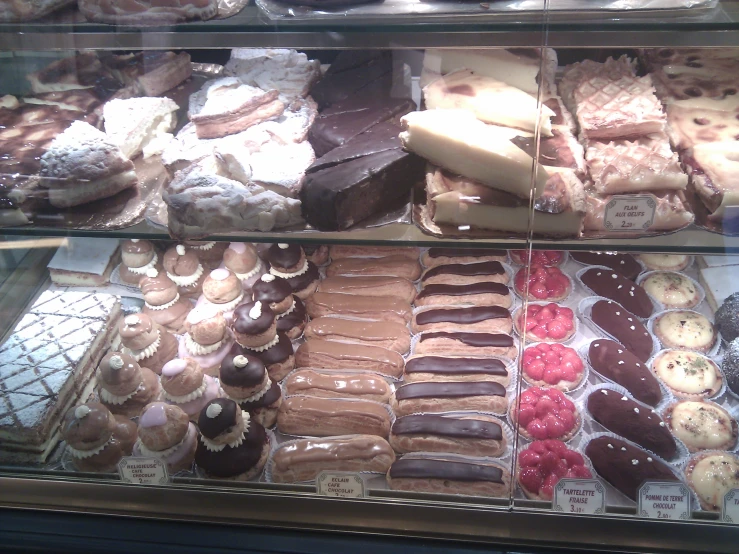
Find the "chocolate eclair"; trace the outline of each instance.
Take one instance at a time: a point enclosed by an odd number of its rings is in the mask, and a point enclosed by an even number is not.
[[[340,276],[392,276],[404,278],[413,281],[417,280],[421,273],[421,267],[419,261],[402,255],[393,255],[377,258],[346,258],[332,261],[326,269],[327,277]]]
[[[284,398],[278,414],[277,425],[281,433],[302,436],[339,436],[357,434],[369,434],[387,438],[391,424],[391,416],[386,406],[369,400],[336,398],[321,398],[305,396],[293,396]]]
[[[407,353],[410,348],[410,333],[407,326],[392,322],[379,322],[358,320],[336,317],[320,317],[310,321],[305,328],[305,337],[309,339],[313,338],[324,340],[348,342],[372,346],[377,346],[390,349],[401,354]]]
[[[651,356],[655,345],[652,337],[646,328],[636,316],[617,303],[609,300],[600,300],[591,307],[591,319],[595,324],[622,344],[641,361],[646,362]]]
[[[393,490],[439,494],[455,494],[496,497],[507,497],[510,493],[510,472],[500,464],[490,461],[468,460],[437,454],[432,457],[410,454],[398,459],[391,467],[387,475],[388,487]]]
[[[516,358],[518,352],[513,339],[509,334],[499,333],[471,332],[454,331],[448,332],[441,331],[439,332],[426,332],[421,334],[414,350],[414,354],[418,355],[439,354],[446,354],[477,356],[498,356],[512,359]]]
[[[440,265],[453,264],[464,264],[495,261],[504,263],[507,259],[507,252],[504,250],[493,250],[481,248],[455,248],[433,247],[424,252],[421,257],[421,261],[426,268],[432,268]]]
[[[643,268],[631,254],[622,253],[607,251],[570,251],[570,257],[581,264],[588,265],[595,265],[608,267],[623,276],[630,280],[635,280],[638,275],[642,272]]]
[[[332,292],[316,292],[306,302],[307,313],[312,318],[331,315],[355,317],[361,319],[376,321],[392,321],[407,325],[411,318],[412,312],[410,301],[393,296],[379,296],[352,294],[344,294]]]
[[[312,369],[295,370],[285,381],[284,385],[286,396],[299,395],[329,398],[359,398],[384,403],[388,403],[392,394],[392,389],[387,380],[379,375],[372,373],[329,371],[323,371]]]
[[[485,381],[477,382],[420,382],[406,384],[396,389],[391,404],[396,416],[408,415],[418,413],[432,413],[456,411],[476,411],[484,413],[492,413],[505,414],[508,407],[506,395],[506,388],[500,383]]]
[[[402,454],[413,452],[442,452],[481,457],[497,457],[505,454],[507,443],[502,422],[495,417],[476,414],[461,416],[446,416],[427,414],[402,416],[393,423],[389,441],[395,451]]]
[[[263,426],[251,419],[248,413],[242,411],[232,399],[217,399],[210,402],[201,413],[198,424],[201,435],[195,456],[195,462],[208,477],[222,478],[243,481],[251,479],[259,475],[266,463],[270,449],[269,439]]]
[[[599,339],[591,342],[588,352],[589,362],[594,371],[606,378],[624,387],[638,400],[651,406],[656,406],[662,401],[662,391],[658,381],[645,362],[638,358],[624,346],[614,341],[607,339]]]
[[[586,401],[587,408],[593,418],[607,429],[653,452],[666,460],[672,460],[677,454],[677,445],[664,421],[654,410],[650,409],[628,397],[611,389],[601,388],[590,393]]]
[[[507,387],[510,381],[510,374],[504,361],[498,358],[486,357],[475,358],[471,357],[435,356],[427,355],[415,355],[406,360],[404,382],[416,382],[439,381],[445,382],[462,381],[489,381],[498,382]]]
[[[411,330],[415,333],[420,333],[426,331],[462,331],[466,332],[481,331],[497,333],[510,333],[512,329],[512,319],[509,310],[500,306],[472,306],[468,307],[436,307],[426,308],[415,312],[411,322]]]
[[[408,302],[412,302],[416,296],[416,289],[412,282],[405,278],[390,276],[351,277],[335,276],[324,279],[319,283],[317,291],[325,293],[336,293],[350,295],[358,295],[368,297],[395,297]]]
[[[469,304],[488,306],[499,306],[509,309],[513,301],[509,289],[505,284],[490,282],[475,283],[460,285],[432,284],[424,286],[415,298],[415,306],[440,305]]]
[[[404,365],[403,357],[396,352],[382,347],[313,339],[309,339],[299,346],[295,354],[295,362],[297,367],[304,367],[320,369],[344,369],[348,367],[353,369],[370,371],[398,379],[402,376]]]
[[[580,281],[597,295],[610,299],[620,304],[633,314],[641,318],[649,318],[654,312],[654,306],[649,296],[643,288],[617,272],[595,267],[581,274]]]
[[[498,261],[483,262],[464,264],[460,263],[446,264],[435,266],[424,272],[421,278],[422,287],[433,284],[445,284],[456,285],[469,284],[481,282],[495,282],[505,284],[509,283],[509,277],[503,265]]]

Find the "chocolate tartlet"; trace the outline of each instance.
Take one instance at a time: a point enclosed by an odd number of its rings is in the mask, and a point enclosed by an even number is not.
[[[614,341],[606,339],[602,339],[591,342],[588,355],[591,367],[597,372],[603,376],[626,388],[636,399],[651,406],[657,406],[662,399],[662,392],[658,381],[644,362],[635,356],[622,345]]]
[[[570,251],[570,257],[581,264],[604,266],[609,268],[630,280],[634,280],[642,270],[641,266],[632,255],[606,251],[598,252],[600,251]]]
[[[636,316],[617,303],[612,301],[600,300],[591,307],[591,318],[594,323],[621,343],[640,360],[645,362],[651,357],[654,347],[654,340],[645,327]]]
[[[636,500],[639,487],[646,481],[680,481],[671,469],[662,462],[652,457],[648,452],[625,441],[607,436],[602,436],[591,440],[586,447],[585,451],[597,473],[622,493],[632,500]]]
[[[659,415],[653,410],[647,408],[624,395],[610,389],[599,389],[589,394],[587,401],[587,409],[595,420],[609,430],[655,453],[666,460],[670,460],[677,455],[677,444]]]
[[[582,283],[596,294],[617,302],[632,313],[641,318],[648,318],[654,313],[654,306],[652,301],[644,289],[632,281],[616,272],[598,268],[592,268],[581,274],[580,279]]]

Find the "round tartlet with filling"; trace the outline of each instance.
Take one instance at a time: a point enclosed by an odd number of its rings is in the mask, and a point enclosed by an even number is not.
[[[684,269],[689,265],[690,259],[689,255],[669,254],[660,254],[647,253],[643,254],[639,254],[638,258],[648,270],[663,270],[680,271]]]
[[[703,400],[684,400],[673,404],[665,410],[664,419],[674,436],[681,440],[691,453],[703,450],[723,450],[732,449],[736,446],[739,433],[737,423],[725,409],[715,403]]]
[[[654,298],[661,303],[667,308],[692,308],[698,305],[701,300],[701,295],[697,284],[691,279],[677,272],[665,271],[656,271],[649,275],[641,284],[644,289]]]
[[[730,453],[708,452],[694,456],[688,463],[685,470],[687,481],[698,497],[702,508],[709,511],[720,511],[725,494],[732,489],[739,488],[739,457]]]
[[[704,355],[694,352],[679,350],[670,350],[657,355],[652,364],[652,369],[656,376],[676,395],[685,398],[710,398],[714,396],[721,390],[723,383],[723,376],[717,364]]]
[[[714,325],[702,314],[688,310],[674,310],[663,313],[655,318],[653,326],[654,332],[664,347],[669,348],[686,349],[704,353],[709,352],[716,342],[717,334]]]

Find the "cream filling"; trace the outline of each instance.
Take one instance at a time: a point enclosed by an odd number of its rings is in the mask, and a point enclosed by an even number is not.
[[[279,342],[279,338],[276,334],[275,338],[268,343],[264,345],[257,347],[253,347],[249,346],[244,348],[257,352],[262,352],[267,350]]]
[[[276,315],[277,319],[287,316],[295,310],[296,304],[294,297],[292,300],[293,300],[291,305],[289,309],[281,314]]]
[[[257,393],[249,397],[245,398],[237,398],[230,396],[229,397],[237,403],[255,402],[262,398],[265,394],[266,395],[272,385],[272,380],[268,377],[267,382],[264,388]]]
[[[204,271],[202,264],[198,264],[196,271],[192,275],[188,276],[180,276],[167,272],[167,276],[177,285],[181,287],[187,287],[195,284],[202,275]]]
[[[176,304],[179,300],[180,296],[179,297],[179,293],[177,293],[174,299],[171,301],[163,305],[157,306],[153,306],[151,305],[147,302],[145,302],[145,306],[150,309],[157,311],[164,310],[171,307]]]
[[[140,387],[128,395],[122,396],[115,395],[106,390],[105,388],[101,387],[99,390],[99,394],[102,400],[107,403],[115,405],[121,405],[134,396],[138,391]]]
[[[172,402],[176,404],[182,404],[196,399],[201,397],[205,393],[208,384],[204,378],[202,382],[198,388],[191,392],[185,395],[179,396],[170,395],[166,390],[162,389],[162,394],[163,398]]]
[[[138,362],[153,355],[158,349],[161,343],[161,334],[159,329],[157,329],[157,336],[154,342],[149,345],[144,349],[140,350],[135,350],[129,349],[133,358]]]
[[[207,449],[212,452],[218,452],[223,451],[227,445],[232,448],[236,448],[242,444],[249,429],[250,421],[250,417],[248,412],[242,411],[243,426],[244,428],[242,434],[236,439],[230,443],[224,444],[217,444],[201,434],[200,438],[206,448]]]
[[[85,459],[93,456],[101,452],[106,448],[110,441],[108,440],[103,444],[93,449],[89,450],[79,450],[72,447],[68,444],[67,448],[71,456],[78,459]]]
[[[224,342],[223,339],[211,345],[205,346],[195,342],[189,333],[184,334],[185,347],[191,354],[199,356],[203,356],[214,352],[220,348]]]
[[[213,303],[213,305],[217,307],[221,312],[229,312],[234,310],[243,299],[243,291],[238,297],[231,301],[226,303],[221,304]]]
[[[308,260],[306,259],[303,266],[299,271],[292,273],[284,273],[277,270],[273,267],[270,268],[270,274],[287,279],[299,276],[307,272],[309,267],[308,264]]]
[[[190,247],[196,250],[206,251],[210,250],[215,246],[216,242],[215,241],[211,241],[204,244],[196,246],[192,246]]]
[[[139,267],[133,267],[127,266],[129,271],[137,275],[145,275],[149,269],[154,268],[154,267],[158,260],[158,256],[155,252],[151,261],[147,264],[143,266]]]
[[[144,445],[141,441],[139,438],[136,445],[141,453],[145,456],[160,458],[167,458],[179,449],[184,444],[188,437],[188,433],[186,431],[184,438],[180,442],[173,446],[164,450],[160,451],[151,450]]]
[[[262,264],[261,260],[257,259],[257,263],[254,268],[250,271],[246,273],[234,273],[240,280],[244,280],[249,278],[253,276],[259,272],[262,268]]]

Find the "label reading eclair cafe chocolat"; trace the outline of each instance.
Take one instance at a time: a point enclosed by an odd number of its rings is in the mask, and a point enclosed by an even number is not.
[[[583,514],[601,514],[605,513],[605,503],[606,495],[604,486],[598,479],[561,479],[557,484],[555,488],[552,503],[552,510],[561,512]]]
[[[681,483],[671,482],[647,481],[639,488],[637,516],[649,518],[660,519],[689,519],[691,514],[691,497],[687,486]]]
[[[656,204],[654,197],[647,195],[614,195],[604,209],[604,225],[607,230],[613,232],[646,231],[653,225]]]
[[[316,490],[317,494],[325,496],[345,498],[360,498],[366,496],[366,491],[364,479],[358,473],[346,472],[322,472],[316,478]]]
[[[144,485],[163,485],[169,483],[169,475],[167,469],[166,463],[162,460],[152,457],[123,457],[118,464],[118,471],[121,481],[128,483]]]

